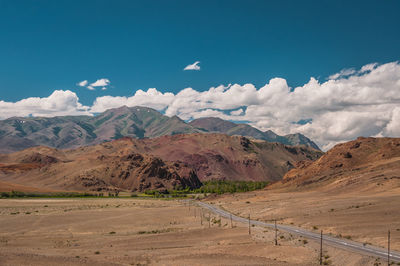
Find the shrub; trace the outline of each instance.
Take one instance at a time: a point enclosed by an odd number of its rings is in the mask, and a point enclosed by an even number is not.
[[[344,155],[344,158],[352,158],[352,154],[350,152],[346,152]]]
[[[2,198],[6,198],[10,197],[10,194],[6,192],[1,192],[0,197]]]

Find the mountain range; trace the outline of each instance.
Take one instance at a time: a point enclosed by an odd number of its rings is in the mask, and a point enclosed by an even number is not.
[[[139,139],[126,137],[95,145],[63,150],[41,146],[29,148],[15,153],[0,155],[0,188],[6,186],[11,189],[22,185],[29,187],[33,190],[48,189],[52,190],[103,191],[114,191],[118,190],[133,191],[143,191],[151,189],[163,190],[179,187],[186,187],[195,188],[200,186],[202,181],[211,180],[270,181],[279,181],[287,171],[291,169],[300,160],[314,160],[322,156],[322,152],[306,146],[289,146],[279,143],[272,143],[261,140],[251,140],[246,137],[212,133],[208,134],[199,133]]]
[[[63,149],[67,149],[96,144],[124,137],[141,138],[152,138],[167,135],[198,133],[223,133],[229,135],[238,135],[291,145],[304,145],[320,150],[316,144],[302,134],[293,134],[280,136],[271,131],[264,132],[245,124],[239,124],[212,117],[196,119],[188,123],[176,116],[168,117],[153,109],[145,107],[124,107],[110,109],[95,116],[72,116],[46,117],[13,117],[0,121],[0,153],[9,153],[40,145]]]

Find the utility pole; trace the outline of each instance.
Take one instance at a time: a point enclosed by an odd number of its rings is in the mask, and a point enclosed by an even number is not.
[[[388,265],[390,265],[390,230],[388,230],[388,252],[387,250],[388,256]]]
[[[320,242],[320,265],[322,265],[322,255],[323,257],[322,252],[322,248],[323,236],[323,232],[321,229]]]
[[[233,228],[232,218],[232,214],[230,214],[230,215],[231,228]]]
[[[250,222],[250,215],[249,213],[248,219],[249,231],[249,235],[251,235],[251,231]]]
[[[275,245],[278,245],[277,238],[277,228],[276,219],[275,221]]]
[[[222,219],[221,220],[221,215],[219,215],[219,227],[221,227]]]
[[[200,215],[201,225],[203,225],[203,212],[201,208],[200,210]]]
[[[210,211],[209,213],[209,218],[208,216],[209,225],[209,229],[211,226],[211,220]]]

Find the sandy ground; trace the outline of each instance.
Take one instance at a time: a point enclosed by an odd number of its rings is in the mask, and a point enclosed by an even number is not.
[[[321,230],[325,233],[354,240],[359,242],[383,247],[387,247],[387,231],[391,229],[391,248],[400,252],[400,191],[395,190],[390,192],[365,193],[361,192],[334,193],[334,192],[325,193],[313,191],[305,192],[293,192],[261,191],[231,195],[224,195],[209,201],[245,218],[250,213],[253,218],[265,221],[278,220],[278,223],[297,226],[317,232]]]
[[[280,232],[278,247],[273,244],[274,232],[268,229],[253,227],[251,237],[245,224],[234,224],[232,229],[229,220],[222,220],[220,225],[216,216],[211,216],[211,228],[206,218],[210,213],[193,207],[189,208],[179,201],[132,199],[0,199],[0,265],[209,265],[318,265],[318,243]],[[331,265],[373,265],[375,258],[353,254],[337,249],[326,247],[324,251],[324,261]],[[203,225],[201,225],[200,213],[203,213]]]

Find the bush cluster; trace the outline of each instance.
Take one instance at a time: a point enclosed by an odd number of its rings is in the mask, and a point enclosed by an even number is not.
[[[254,182],[256,181],[234,181],[216,180],[207,181],[203,182],[203,185],[199,188],[194,190],[195,193],[212,193],[221,194],[228,193],[245,192],[252,191],[265,188],[269,183],[265,181]]]
[[[209,181],[205,181],[200,188],[196,189],[184,188],[184,189],[179,187],[173,190],[157,191],[159,190],[148,190],[144,192],[144,194],[152,197],[159,198],[180,198],[187,197],[188,194],[211,194],[209,193],[216,194],[232,193],[241,192],[246,192],[261,189],[267,186],[268,182],[259,181],[261,182],[250,181],[236,181],[214,180]]]
[[[157,198],[183,198],[188,196],[186,195],[192,193],[192,191],[188,188],[185,189],[179,190],[167,190],[163,191],[153,190],[148,190],[143,193],[146,195],[151,196]]]

